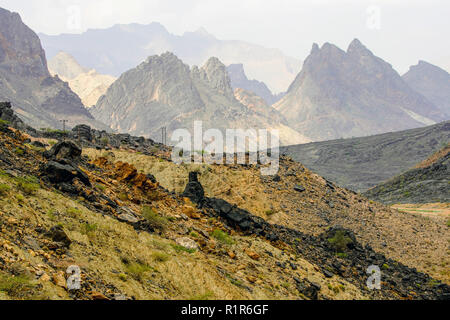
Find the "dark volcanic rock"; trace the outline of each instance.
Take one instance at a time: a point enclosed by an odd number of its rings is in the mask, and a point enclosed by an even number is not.
[[[53,240],[53,241],[61,243],[66,247],[68,248],[72,242],[65,232],[64,229],[60,226],[53,226],[45,235]]]
[[[49,161],[48,163],[43,166],[42,172],[43,176],[47,178],[50,182],[56,184],[61,183],[72,182],[76,177],[86,185],[90,187],[89,177],[82,171],[78,168],[69,164],[64,164],[53,161]]]
[[[64,141],[54,145],[50,150],[45,152],[44,155],[47,159],[58,160],[64,159],[72,161],[79,161],[83,150],[74,143],[70,141]]]
[[[183,196],[188,198],[192,200],[194,203],[198,203],[200,204],[204,199],[204,190],[202,186],[198,180],[198,173],[196,172],[190,172],[189,175],[189,181],[183,193]]]

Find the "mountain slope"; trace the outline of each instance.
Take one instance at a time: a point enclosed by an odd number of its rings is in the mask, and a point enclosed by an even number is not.
[[[415,90],[420,93],[433,103],[450,119],[450,74],[446,71],[438,67],[423,61],[419,61],[418,65],[412,66],[408,72],[402,77],[408,85]]]
[[[99,98],[104,94],[105,94],[110,85],[117,79],[113,76],[98,74],[95,69],[89,70],[81,66],[70,54],[64,52],[60,52],[49,61],[49,70],[53,75],[57,75],[64,81],[68,82],[71,89],[79,96],[86,107],[90,107],[96,104]]]
[[[194,120],[202,120],[204,129],[215,128],[223,131],[228,128],[256,128],[277,129],[286,125],[285,121],[282,116],[274,117],[269,113],[279,114],[269,107],[257,110],[249,108],[236,100],[225,66],[216,58],[211,58],[201,69],[195,66],[191,69],[172,53],[166,53],[160,56],[152,56],[137,67],[123,74],[108,90],[92,110],[93,115],[99,120],[109,124],[112,128],[120,131],[159,139],[161,128],[166,126],[169,136],[175,130],[181,128],[192,129]],[[303,143],[311,140],[302,136],[298,143]]]
[[[37,35],[23,23],[19,15],[0,8],[0,101],[10,101],[14,109],[24,121],[35,127],[46,127],[61,128],[60,120],[65,119],[69,120],[69,126],[79,123],[86,123],[98,127],[106,128],[106,126],[96,121],[84,107],[79,98],[66,84],[57,77],[52,77],[47,68],[46,58]]]
[[[367,191],[365,194],[368,198],[388,204],[401,203],[423,203],[450,202],[450,145],[447,146],[414,168],[398,176]]]
[[[0,203],[2,207],[0,242],[4,250],[0,250],[0,299],[44,299],[104,300],[153,299],[177,300],[184,299],[417,299],[445,299],[450,292],[446,267],[448,229],[442,219],[431,220],[423,217],[407,216],[328,183],[302,166],[283,157],[278,178],[261,177],[258,166],[195,165],[177,166],[163,152],[167,147],[134,137],[107,153],[94,147],[96,133],[85,127],[83,139],[75,138],[76,129],[69,133],[67,141],[57,143],[50,149],[32,147],[24,141],[49,142],[42,138],[24,135],[1,124],[0,137]],[[373,264],[383,266],[383,278],[387,280],[380,290],[368,290],[366,268]],[[65,275],[68,266],[79,266],[81,270],[81,289],[69,291]],[[287,205],[282,212],[260,213],[259,199],[263,199],[264,204]],[[254,207],[256,214],[235,204],[241,196],[253,194],[244,205]],[[355,230],[327,226],[340,220]],[[306,186],[301,194],[293,187],[300,182]],[[317,217],[317,206],[326,214],[326,220]],[[109,135],[111,141],[120,140],[124,135]],[[136,142],[141,153],[135,153]],[[264,198],[264,190],[272,196]],[[201,171],[201,183],[196,177]],[[159,174],[154,177],[148,169]]]
[[[190,65],[202,65],[212,56],[217,57],[227,65],[235,63],[243,63],[248,74],[251,78],[263,81],[269,86],[272,92],[284,92],[295,77],[302,64],[296,59],[286,56],[280,51],[276,49],[269,49],[256,45],[240,41],[222,41],[209,34],[203,29],[192,32],[187,32],[180,36],[169,33],[160,23],[153,23],[148,25],[133,24],[123,25],[116,25],[107,29],[89,30],[81,35],[65,34],[54,36],[39,34],[48,56],[52,57],[62,50],[71,54],[84,66],[95,69],[100,73],[117,76],[143,62],[148,56],[161,54],[167,51],[173,52],[184,61]]]
[[[233,89],[243,89],[252,92],[260,97],[264,100],[266,104],[271,105],[277,102],[282,98],[283,94],[274,95],[269,89],[264,82],[262,82],[255,80],[249,80],[246,75],[242,64],[233,64],[229,66],[228,65],[227,70],[231,81],[231,85]]]
[[[404,172],[418,163],[426,159],[431,154],[439,150],[450,141],[450,122],[448,121],[433,126],[361,138],[335,140],[282,148],[281,152],[286,153],[312,170],[332,181],[336,182],[340,185],[356,191],[364,191],[377,185],[395,176]]]
[[[411,89],[393,69],[390,65],[374,55],[356,39],[350,45],[346,52],[331,44],[325,43],[321,49],[315,44],[300,73],[290,87],[285,97],[273,106],[286,117],[293,128],[317,141],[368,135],[413,128],[433,124],[438,121],[446,120],[445,115],[424,97]]]

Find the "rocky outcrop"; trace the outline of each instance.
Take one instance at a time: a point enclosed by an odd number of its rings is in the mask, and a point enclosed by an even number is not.
[[[287,126],[281,116],[275,117],[271,115],[278,112],[264,112],[249,108],[241,103],[235,98],[225,66],[216,58],[211,58],[201,69],[195,66],[191,69],[172,53],[166,53],[160,56],[152,56],[136,68],[124,73],[108,90],[92,110],[92,114],[99,120],[108,124],[114,129],[123,132],[128,132],[134,135],[141,135],[160,140],[162,128],[166,126],[169,140],[173,131],[177,129],[188,129],[192,132],[194,121],[202,121],[204,130],[212,128],[223,130],[236,128],[243,129],[267,129]],[[309,142],[307,138],[298,133],[294,136],[299,143]]]
[[[85,123],[106,130],[106,126],[93,119],[89,112],[85,109],[78,96],[70,89],[68,85],[57,77],[52,77],[47,68],[47,61],[38,36],[23,23],[19,15],[0,8],[0,101],[9,101],[20,118],[33,127],[38,128],[50,127],[55,128],[61,127],[60,120],[69,120],[68,126],[73,126],[78,123]]]
[[[243,89],[247,91],[251,92],[262,98],[267,105],[272,105],[280,100],[284,95],[283,93],[276,95],[273,94],[264,82],[261,82],[257,80],[249,80],[245,73],[243,64],[232,64],[227,67],[227,71],[229,75],[231,81],[231,85],[233,89]]]
[[[405,82],[389,64],[377,57],[356,39],[350,45],[347,51],[342,50],[334,45],[327,43],[320,48],[315,44],[300,73],[289,88],[285,97],[273,106],[288,119],[291,127],[316,141],[365,136],[382,133],[414,128],[446,120],[445,115],[431,102],[408,86]]]
[[[425,61],[420,61],[417,65],[411,66],[408,72],[402,76],[403,80],[412,88],[424,96],[443,112],[449,120],[450,118],[450,74],[446,71]]]

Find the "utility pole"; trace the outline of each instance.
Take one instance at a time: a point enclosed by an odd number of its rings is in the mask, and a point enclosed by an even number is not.
[[[167,144],[167,129],[168,128],[164,127],[160,130],[162,131],[161,135],[162,133],[162,144],[165,145]]]
[[[67,120],[61,120],[59,121],[63,123],[63,139],[64,143],[66,141],[65,136],[66,138],[66,123],[69,121]]]

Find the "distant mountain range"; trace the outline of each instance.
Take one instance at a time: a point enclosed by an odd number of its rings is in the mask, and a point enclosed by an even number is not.
[[[100,96],[106,93],[106,91],[109,87],[116,79],[115,77],[108,75],[103,75],[98,73],[93,69],[89,70],[83,67],[69,54],[61,51],[48,62],[49,70],[53,75],[57,75],[64,81],[68,82],[70,87],[81,99],[84,105],[89,108],[96,104]]]
[[[320,175],[349,189],[362,192],[374,187],[408,170],[448,144],[450,140],[450,120],[442,123],[431,126],[403,131],[366,137],[319,142],[283,148],[281,151]]]
[[[70,89],[68,85],[57,77],[51,76],[48,70],[45,53],[37,35],[23,23],[19,15],[4,9],[0,8],[0,101],[8,101],[12,103],[13,108],[21,118],[31,125],[38,128],[46,127],[61,128],[61,120],[69,120],[68,125],[70,126],[80,123],[85,123],[97,128],[107,128],[106,126],[96,121],[84,107],[79,97]]]
[[[450,119],[450,74],[446,71],[438,67],[424,61],[420,61],[418,65],[412,66],[408,72],[403,77],[406,83],[413,89],[420,93],[433,103],[440,109],[440,111],[446,115],[447,119]]]
[[[316,141],[363,136],[418,127],[431,124],[448,119],[442,111],[425,97],[411,88],[389,64],[377,57],[356,39],[350,45],[347,51],[343,51],[334,45],[327,43],[321,48],[315,44],[310,55],[306,60],[302,70],[290,87],[286,95],[274,107],[288,119],[291,127]]]
[[[195,66],[191,68],[171,52],[160,55],[156,55],[149,58],[137,67],[126,72],[108,89],[105,95],[100,98],[97,104],[90,112],[99,120],[110,125],[113,129],[138,135],[148,136],[154,139],[161,139],[161,127],[166,127],[169,135],[175,130],[181,128],[192,129],[194,120],[203,120],[204,129],[215,128],[223,130],[230,128],[279,129],[283,144],[302,143],[311,141],[287,126],[287,121],[275,110],[265,104],[260,98],[261,103],[256,106],[249,103],[245,104],[236,99],[225,65],[216,58],[210,58],[204,66],[200,68]]]
[[[218,57],[225,65],[242,63],[249,77],[265,82],[273,93],[284,92],[301,68],[301,62],[297,59],[284,55],[279,49],[271,49],[241,41],[222,41],[202,29],[192,32],[187,32],[180,36],[169,33],[164,26],[158,23],[152,23],[148,25],[135,24],[119,25],[104,29],[89,30],[82,34],[65,34],[54,36],[39,34],[48,57],[54,57],[60,50],[69,53],[82,65],[92,69],[96,69],[99,73],[117,76],[143,62],[148,56],[161,54],[168,51],[172,52],[189,65],[202,65],[212,56]]]

